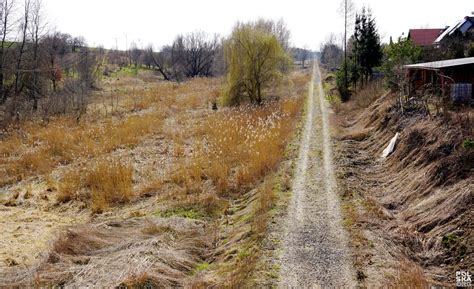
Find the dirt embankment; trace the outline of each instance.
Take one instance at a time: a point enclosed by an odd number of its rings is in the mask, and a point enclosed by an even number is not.
[[[354,261],[359,282],[365,285],[389,285],[425,287],[430,283],[451,286],[455,283],[455,270],[473,270],[474,227],[473,216],[474,187],[473,176],[474,166],[473,129],[473,113],[472,108],[437,116],[429,116],[414,105],[405,108],[403,114],[395,95],[386,94],[366,108],[356,108],[350,103],[340,109],[336,121],[339,130],[338,175],[341,183],[345,186],[343,195],[346,226],[350,229],[355,254]],[[401,134],[393,154],[385,159],[381,158],[382,152],[397,132]]]

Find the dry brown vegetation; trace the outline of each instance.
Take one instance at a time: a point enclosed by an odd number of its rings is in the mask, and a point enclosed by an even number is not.
[[[255,247],[267,228],[270,211],[276,201],[274,177],[284,156],[286,146],[293,135],[301,113],[308,75],[295,72],[291,78],[292,85],[281,93],[271,92],[279,97],[267,101],[260,107],[221,108],[216,112],[210,109],[220,90],[220,79],[195,79],[179,84],[156,82],[156,78],[147,74],[137,78],[125,77],[104,82],[113,90],[98,92],[85,115],[78,119],[74,116],[53,117],[46,122],[24,122],[5,133],[0,144],[1,191],[4,195],[0,199],[10,219],[2,223],[8,229],[4,239],[12,246],[19,240],[13,226],[24,226],[27,211],[33,212],[45,222],[44,226],[35,225],[41,238],[24,245],[43,253],[27,257],[21,252],[0,252],[26,266],[26,270],[0,263],[0,284],[75,285],[116,286],[120,284],[131,287],[152,284],[159,286],[182,286],[186,284],[233,284],[232,277],[241,279],[240,271],[251,272],[255,263],[247,260],[249,248]],[[26,226],[19,232],[26,237],[33,228]],[[66,231],[56,224],[56,218],[63,218]],[[209,262],[209,269],[196,270],[202,262]],[[237,253],[229,255],[224,248],[234,247]],[[244,216],[239,222],[229,223],[236,216]],[[61,232],[51,246],[47,244]],[[217,266],[218,261],[228,265]],[[108,275],[99,275],[107,269]]]
[[[369,104],[357,99],[368,96],[364,93],[355,96],[349,103],[340,105],[338,114],[335,120],[338,124],[337,136],[340,141],[338,151],[339,177],[343,190],[345,224],[351,234],[355,264],[361,284],[370,285],[427,288],[429,284],[454,285],[455,270],[473,267],[472,250],[473,246],[472,214],[474,150],[465,145],[473,136],[472,126],[473,118],[472,108],[451,110],[447,115],[427,115],[417,106],[406,107],[402,115],[396,95],[381,92],[378,99]],[[401,134],[394,153],[385,160],[381,159],[382,151],[397,131]]]
[[[90,206],[93,212],[103,212],[110,204],[122,204],[130,202],[134,198],[133,185],[133,171],[131,166],[120,162],[116,160],[112,160],[104,159],[97,162],[86,170],[75,170],[66,172],[59,185],[57,199],[60,202],[67,202],[73,200],[80,200],[86,203],[90,203]]]

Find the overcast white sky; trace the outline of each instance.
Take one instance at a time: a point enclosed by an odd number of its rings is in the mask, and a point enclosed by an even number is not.
[[[125,48],[126,40],[144,45],[151,43],[158,47],[171,42],[177,34],[201,30],[214,34],[228,35],[236,21],[254,20],[260,17],[274,19],[284,18],[292,33],[292,44],[302,47],[306,45],[313,49],[319,49],[320,43],[332,32],[340,35],[344,24],[337,12],[340,0],[234,0],[230,1],[206,0],[61,0],[43,0],[49,24],[58,30],[77,36],[84,36],[89,45],[103,45],[107,48],[115,47],[116,38],[120,49]],[[474,0],[468,0],[362,0],[353,0],[359,9],[364,5],[371,7],[376,18],[381,36],[386,42],[390,36],[397,37],[410,28],[431,27],[442,27],[449,25],[474,11]]]

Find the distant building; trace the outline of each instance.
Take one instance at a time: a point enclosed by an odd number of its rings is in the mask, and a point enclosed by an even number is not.
[[[408,39],[410,39],[414,45],[424,47],[433,45],[436,39],[442,34],[445,29],[443,28],[432,28],[428,29],[410,29],[408,35]]]
[[[448,39],[452,37],[460,36],[461,37],[466,38],[464,39],[474,40],[474,16],[467,16],[463,19],[459,21],[458,21],[453,25],[449,27],[441,34],[436,38],[434,42],[435,44],[439,44]]]

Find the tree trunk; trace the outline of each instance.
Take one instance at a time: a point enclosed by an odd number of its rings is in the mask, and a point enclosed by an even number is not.
[[[156,68],[158,72],[162,75],[165,81],[169,81],[170,80],[168,76],[163,70],[162,68],[158,67]]]
[[[261,86],[260,84],[257,84],[257,98],[256,100],[258,105],[261,105],[262,101]]]

